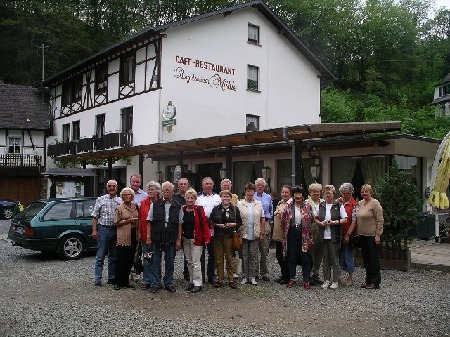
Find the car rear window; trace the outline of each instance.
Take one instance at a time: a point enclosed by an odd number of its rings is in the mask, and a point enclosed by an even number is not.
[[[55,203],[46,213],[43,217],[43,221],[56,220],[75,219],[75,212],[72,207],[74,203],[70,202],[65,202],[63,203]]]
[[[87,200],[77,201],[77,218],[90,218],[91,216],[92,211],[96,201],[95,199],[91,199]]]
[[[19,218],[22,220],[31,221],[46,205],[46,203],[40,202],[36,202],[31,204],[25,209],[25,210],[18,215],[18,219]]]

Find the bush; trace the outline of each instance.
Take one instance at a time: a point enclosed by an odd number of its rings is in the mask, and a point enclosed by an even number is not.
[[[375,195],[382,205],[384,213],[384,229],[382,237],[385,244],[392,247],[401,247],[402,243],[406,245],[411,239],[415,237],[415,233],[418,220],[417,215],[421,210],[423,202],[415,185],[407,180],[405,175],[399,168],[397,163],[394,159],[386,175],[378,181],[375,191]]]

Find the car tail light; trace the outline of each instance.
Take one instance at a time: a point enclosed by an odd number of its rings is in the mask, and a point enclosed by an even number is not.
[[[24,231],[23,235],[28,236],[33,236],[34,232],[33,234],[33,229],[30,227],[24,227]]]

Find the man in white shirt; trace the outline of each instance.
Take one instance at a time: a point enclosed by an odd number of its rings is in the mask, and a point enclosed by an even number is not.
[[[209,219],[209,217],[213,208],[221,203],[221,199],[219,195],[213,192],[214,181],[209,177],[205,177],[202,181],[202,192],[200,192],[196,201],[196,205],[202,206],[205,212],[206,217]],[[214,284],[215,280],[215,260],[213,248],[213,235],[214,235],[211,224],[210,225],[211,233],[211,241],[209,245],[207,245],[208,255],[207,274],[209,284]],[[205,248],[201,257],[202,269],[202,275],[205,282]]]

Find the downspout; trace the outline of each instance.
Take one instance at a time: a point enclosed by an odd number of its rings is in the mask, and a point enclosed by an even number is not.
[[[287,128],[285,127],[283,127],[283,139],[291,148],[291,186],[295,186],[295,174],[296,176],[295,167],[295,150],[294,143],[290,140],[288,139]]]

